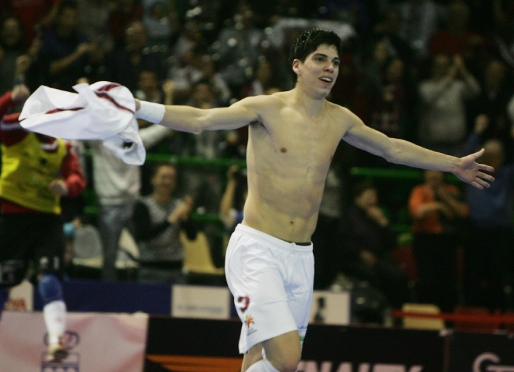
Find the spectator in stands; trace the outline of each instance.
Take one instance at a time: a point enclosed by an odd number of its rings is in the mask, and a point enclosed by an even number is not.
[[[170,80],[167,80],[161,85],[154,71],[146,70],[140,71],[138,82],[138,88],[135,93],[134,96],[139,99],[144,99],[156,103],[171,104],[173,100],[174,83]],[[150,184],[151,176],[153,172],[153,165],[147,162],[146,162],[140,167],[141,171],[141,194],[146,195],[152,192],[152,185]],[[174,133],[170,131],[169,134],[153,145],[149,152],[168,152],[173,149],[175,138],[179,136],[178,133]]]
[[[110,33],[113,39],[114,44],[114,48],[122,47],[124,45],[126,37],[126,31],[130,24],[135,21],[141,21],[143,17],[143,9],[140,3],[136,0],[118,0],[111,3],[115,6],[110,13],[108,22]]]
[[[424,183],[416,186],[412,189],[408,202],[410,214],[413,221],[412,229],[414,234],[413,251],[419,277],[418,288],[418,298],[420,302],[436,304],[443,311],[453,311],[457,301],[457,248],[462,242],[458,240],[460,230],[470,210],[467,205],[461,198],[460,190],[455,186],[445,182],[443,172],[431,170],[423,171]]]
[[[488,307],[492,312],[498,309],[508,310],[510,306],[508,297],[512,290],[514,270],[514,254],[512,250],[512,241],[514,241],[514,231],[512,222],[514,194],[514,164],[505,164],[505,153],[503,143],[496,139],[489,139],[482,145],[483,136],[491,122],[486,115],[479,115],[476,120],[474,131],[470,134],[467,145],[467,152],[472,152],[480,146],[484,146],[483,162],[494,167],[495,183],[483,193],[477,193],[471,189],[467,189],[467,201],[470,211],[470,237],[465,247],[464,256],[464,293],[466,305]]]
[[[184,59],[187,53],[192,50],[200,46],[202,39],[202,33],[200,32],[200,28],[201,24],[199,20],[193,17],[191,18],[186,18],[185,22],[179,35],[172,49],[171,56],[170,55],[171,63],[171,68],[176,69],[184,66]]]
[[[385,294],[390,306],[397,309],[401,307],[408,299],[408,279],[405,271],[392,260],[392,251],[397,247],[396,236],[391,228],[389,219],[378,204],[378,195],[376,187],[369,183],[364,182],[355,185],[353,195],[353,204],[349,206],[344,219],[345,229],[345,241],[343,250],[342,269],[344,274],[363,280],[367,280],[376,288],[380,290]]]
[[[243,209],[247,194],[247,182],[245,170],[236,165],[230,166],[227,171],[227,182],[220,204],[220,209],[219,213],[228,235],[232,233],[237,225],[243,220]]]
[[[109,65],[110,70],[109,79],[125,86],[133,92],[136,92],[139,73],[144,70],[154,71],[158,78],[159,83],[162,83],[165,75],[164,68],[164,63],[161,53],[152,51],[149,47],[146,26],[140,21],[134,21],[129,23],[125,31],[125,45],[116,49],[112,53]]]
[[[17,61],[18,58],[26,53],[26,48],[23,36],[23,25],[18,17],[14,16],[7,16],[0,21],[0,95],[2,95],[13,88],[17,75],[16,71]]]
[[[9,109],[29,96],[29,89],[23,85],[17,85],[13,90],[0,97],[0,140],[2,144],[2,168],[0,178],[0,264],[2,271],[0,278],[0,313],[9,295],[9,289],[20,283],[31,267],[32,280],[37,283],[37,289],[43,301],[43,313],[48,335],[47,361],[59,363],[69,354],[64,343],[66,308],[60,282],[64,269],[65,240],[61,215],[60,198],[66,196],[72,197],[80,195],[85,188],[86,182],[72,146],[68,141],[26,131],[18,124],[19,113],[7,114]]]
[[[134,236],[138,244],[140,256],[139,280],[146,282],[163,282],[175,284],[185,284],[185,278],[182,268],[184,256],[184,250],[180,238],[181,231],[185,231],[189,240],[195,240],[197,230],[196,226],[190,219],[193,206],[193,200],[191,196],[187,196],[182,199],[177,198],[174,194],[177,182],[177,168],[169,162],[155,165],[151,181],[154,190],[150,195],[140,198],[135,204],[132,216],[132,222],[134,226]]]
[[[238,10],[234,16],[233,25],[225,27],[221,30],[216,44],[218,48],[214,51],[220,56],[218,62],[221,67],[220,71],[224,79],[236,96],[247,81],[251,78],[251,68],[257,64],[261,49],[261,44],[265,38],[264,31],[254,26],[254,11],[247,5],[240,3]]]
[[[429,45],[430,55],[435,56],[441,54],[452,55],[460,55],[465,59],[467,64],[470,65],[475,62],[477,49],[483,45],[483,38],[478,34],[470,30],[469,25],[469,8],[463,0],[454,0],[448,5],[446,22],[446,26],[434,34],[430,40]]]
[[[51,27],[55,20],[61,0],[20,1],[18,0],[4,0],[0,2],[0,13],[8,14],[9,15],[13,14],[20,18],[23,24],[25,44],[30,45],[36,37],[47,31]]]
[[[202,69],[204,59],[202,56],[202,50],[195,48],[185,52],[182,58],[180,65],[176,65],[170,68],[168,75],[170,80],[174,82],[175,89],[174,90],[174,101],[178,104],[184,103],[190,98],[192,90],[194,84],[205,78]]]
[[[463,153],[467,134],[465,103],[469,100],[475,98],[480,92],[480,86],[471,73],[467,70],[462,57],[454,55],[453,59],[446,55],[441,54],[433,57],[432,75],[430,79],[421,82],[419,86],[420,105],[418,141],[425,147],[448,154],[459,155]]]
[[[103,280],[116,280],[117,276],[115,264],[117,257],[121,232],[126,227],[133,235],[133,227],[130,223],[134,204],[140,195],[141,185],[141,167],[127,164],[118,157],[99,141],[85,141],[86,145],[91,149],[93,185],[98,201],[99,207],[97,222],[102,242],[104,260],[102,274]],[[139,133],[144,145],[147,150],[169,135],[170,131],[162,126],[154,125],[148,125],[145,121],[140,121],[140,125],[145,127],[140,129]]]
[[[42,65],[42,68],[45,73],[44,85],[63,90],[72,90],[72,86],[76,83],[77,79],[83,76],[88,54],[92,48],[92,43],[88,40],[86,36],[78,32],[78,10],[76,4],[70,1],[64,1],[60,3],[55,24],[49,31],[41,36],[42,44],[39,54],[39,58],[38,63]]]
[[[339,259],[343,244],[343,220],[345,212],[344,207],[348,201],[343,199],[346,192],[346,180],[343,176],[343,165],[341,159],[341,147],[338,147],[330,166],[325,183],[325,187],[320,206],[320,210],[316,227],[312,237],[315,260],[314,289],[326,290],[332,283],[339,272],[341,260]]]
[[[84,34],[90,40],[99,44],[104,50],[109,51],[113,48],[113,39],[109,27],[109,17],[112,9],[115,3],[114,1],[94,0],[76,0],[78,11],[79,25],[78,27],[80,32]]]
[[[425,59],[429,56],[428,48],[429,42],[433,34],[438,30],[440,17],[438,8],[435,2],[431,0],[407,0],[400,5],[402,21],[402,27],[400,33],[401,36],[408,41],[414,52],[415,57],[419,62]]]
[[[494,138],[503,142],[504,149],[506,150],[507,161],[514,160],[514,151],[513,140],[510,134],[511,130],[511,122],[507,110],[508,102],[514,94],[514,88],[512,85],[512,78],[507,70],[507,66],[499,60],[491,60],[487,64],[484,70],[483,77],[480,82],[481,86],[481,91],[479,95],[469,103],[468,115],[473,122],[481,113],[486,115],[488,119],[488,124],[484,130],[480,135],[482,141]]]
[[[248,96],[254,96],[258,95],[265,94],[269,88],[275,87],[279,87],[280,85],[274,70],[273,65],[270,61],[263,59],[256,64],[255,71],[253,79],[248,82],[243,88],[239,96],[240,100],[241,99]]]
[[[374,128],[391,137],[400,138],[404,138],[406,114],[406,107],[412,94],[409,95],[407,84],[405,82],[405,64],[400,58],[393,58],[386,64],[383,72],[376,83],[376,93],[368,97],[369,102],[373,102],[370,108],[371,112],[371,118],[369,125]]]
[[[383,20],[377,23],[373,29],[373,32],[376,38],[386,45],[389,53],[393,57],[397,57],[401,59],[405,62],[407,68],[407,72],[410,73],[410,70],[414,63],[414,51],[406,38],[400,34],[403,25],[403,21],[401,13],[399,9],[395,7],[391,7],[386,9]]]
[[[178,35],[180,24],[174,1],[152,0],[142,0],[143,14],[143,22],[148,30],[149,44],[154,47],[155,47],[164,55],[169,55],[174,40]]]
[[[223,134],[215,131],[210,131],[188,136],[193,136],[195,146],[194,151],[194,155],[210,159],[217,157],[220,149],[220,145],[223,140]],[[187,104],[194,107],[206,109],[216,107],[220,107],[220,103],[214,94],[213,88],[207,80],[202,80],[194,84],[190,99]]]

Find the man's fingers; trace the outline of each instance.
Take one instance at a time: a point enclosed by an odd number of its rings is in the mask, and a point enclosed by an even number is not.
[[[482,149],[478,151],[475,153],[476,157],[480,157],[484,152],[485,150],[483,147]]]
[[[477,177],[476,180],[477,183],[484,187],[489,188],[490,186],[489,182],[486,181],[482,179]]]
[[[479,164],[479,166],[480,170],[490,172],[490,173],[494,172],[494,168],[491,166],[484,164]]]
[[[482,179],[484,179],[488,181],[493,182],[495,180],[494,176],[482,172],[478,172],[477,176]]]
[[[470,184],[473,186],[477,188],[478,189],[482,190],[483,189],[483,185],[482,187],[478,182],[474,181]]]

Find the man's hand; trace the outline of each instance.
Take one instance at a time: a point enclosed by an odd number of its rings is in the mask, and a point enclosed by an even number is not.
[[[484,164],[480,164],[476,162],[477,157],[483,156],[484,150],[483,148],[479,151],[461,158],[457,167],[456,171],[453,172],[458,178],[465,182],[470,184],[475,187],[479,189],[487,188],[490,186],[490,182],[494,182],[494,177],[484,172],[488,172],[490,173],[494,172],[494,168],[490,166]]]
[[[193,198],[189,196],[185,196],[182,203],[178,205],[168,217],[168,222],[172,224],[182,221],[188,220],[193,208]]]
[[[49,187],[51,191],[60,196],[66,196],[68,193],[68,188],[66,184],[63,180],[57,179],[59,180],[54,180],[50,183]]]

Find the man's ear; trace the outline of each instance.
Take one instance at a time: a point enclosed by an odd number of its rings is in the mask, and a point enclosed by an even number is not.
[[[294,72],[298,75],[300,75],[300,67],[299,69],[301,62],[299,59],[294,59],[292,63],[292,68]]]

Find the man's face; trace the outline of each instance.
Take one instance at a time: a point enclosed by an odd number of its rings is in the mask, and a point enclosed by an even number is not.
[[[296,73],[298,77],[298,82],[306,86],[310,89],[314,89],[318,95],[325,97],[329,94],[335,82],[339,72],[340,59],[337,51],[335,47],[324,44],[321,44],[314,52],[307,56],[304,63],[296,59],[293,62],[293,69]]]
[[[78,26],[78,10],[71,8],[65,8],[62,12],[58,19],[57,23],[58,31],[61,36],[68,36],[72,34],[76,30]]]
[[[177,176],[175,167],[170,166],[161,166],[157,171],[152,180],[153,185],[155,190],[163,192],[170,193],[175,189]]]

